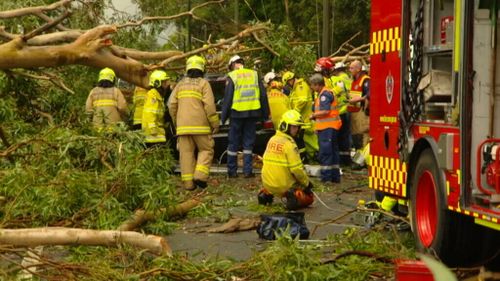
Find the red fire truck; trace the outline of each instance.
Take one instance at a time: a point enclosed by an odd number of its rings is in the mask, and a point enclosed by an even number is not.
[[[497,69],[498,8],[500,0],[402,0],[396,1],[372,0],[371,17],[370,53],[371,97],[370,104],[371,166],[369,172],[369,186],[387,196],[391,196],[407,203],[409,213],[418,248],[422,251],[434,254],[450,266],[467,266],[489,263],[496,266],[500,263],[500,97],[499,91],[500,73]]]

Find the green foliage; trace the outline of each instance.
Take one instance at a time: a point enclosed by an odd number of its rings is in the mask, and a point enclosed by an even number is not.
[[[281,55],[278,57],[265,50],[259,53],[260,56],[263,60],[262,66],[264,66],[264,73],[273,69],[277,72],[281,71],[290,70],[294,71],[298,77],[305,77],[312,71],[316,57],[314,46],[306,44],[298,45],[290,45],[289,42],[293,42],[296,34],[286,25],[281,25],[277,26],[273,26],[272,31],[268,32],[265,39],[272,49]],[[266,69],[268,65],[270,68]]]
[[[15,166],[5,161],[1,163],[4,170],[2,183],[0,185],[0,195],[5,197],[7,203],[0,207],[2,226],[20,226],[73,225],[101,229],[114,229],[137,208],[143,208],[147,210],[157,210],[175,203],[174,186],[171,182],[170,172],[173,162],[167,148],[161,148],[144,150],[140,134],[118,129],[115,133],[105,134],[97,134],[87,127],[76,129],[57,127],[52,127],[35,138],[27,141],[27,145],[20,148],[12,155],[17,160]],[[31,222],[19,224],[18,221],[29,217]]]
[[[214,257],[206,259],[191,258],[181,255],[155,257],[143,251],[138,251],[124,244],[117,249],[101,247],[72,247],[63,255],[41,265],[39,269],[43,274],[55,277],[65,276],[64,280],[256,280],[307,280],[312,281],[319,280],[387,280],[392,278],[393,266],[392,262],[382,262],[376,259],[414,258],[413,249],[409,245],[410,235],[401,236],[395,232],[377,232],[351,229],[342,234],[335,235],[326,241],[310,242],[301,242],[285,235],[272,242],[263,250],[255,253],[249,260],[241,262]],[[361,250],[368,250],[372,257],[350,254]]]

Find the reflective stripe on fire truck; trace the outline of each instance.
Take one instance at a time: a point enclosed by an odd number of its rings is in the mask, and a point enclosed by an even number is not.
[[[372,41],[370,45],[370,55],[382,54],[385,50],[385,53],[396,52],[400,51],[401,45],[401,41],[400,26],[390,28],[376,31],[372,33]]]
[[[454,23],[455,27],[454,38],[454,53],[453,51],[454,59],[454,71],[457,72],[459,71],[460,63],[460,53],[461,33],[462,31],[460,26],[461,22],[462,5],[461,0],[457,0],[455,3],[455,10]]]
[[[494,224],[496,224],[500,223],[499,219],[494,217],[489,216],[484,214],[480,214],[480,213],[468,210],[461,209],[460,206],[455,207],[453,206],[448,206],[448,209],[452,211],[458,212],[466,215],[474,217],[475,223],[492,228],[496,229],[500,228],[500,226],[494,226]]]
[[[373,156],[371,165],[370,166],[369,187],[378,190],[403,197],[406,197],[406,188],[407,170],[406,163],[397,158],[384,157],[380,156]]]

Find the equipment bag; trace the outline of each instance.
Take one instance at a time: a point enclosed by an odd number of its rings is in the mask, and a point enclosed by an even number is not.
[[[303,212],[294,212],[292,213],[280,213],[269,215],[261,215],[261,221],[257,229],[257,231],[259,238],[267,240],[275,240],[277,236],[281,236],[287,230],[292,238],[299,236],[299,239],[308,239],[310,234],[310,233],[306,225]]]

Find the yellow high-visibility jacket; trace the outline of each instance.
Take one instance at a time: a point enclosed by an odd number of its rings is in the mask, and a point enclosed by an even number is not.
[[[86,110],[87,114],[92,115],[92,120],[95,127],[101,129],[109,125],[113,125],[119,122],[123,122],[125,120],[128,113],[127,103],[123,95],[119,89],[115,87],[106,88],[98,87],[94,87],[91,91],[86,101]]]
[[[268,101],[270,109],[271,119],[273,123],[275,129],[278,130],[279,123],[283,114],[290,109],[290,102],[288,97],[279,88],[271,87],[267,91]]]
[[[335,95],[337,101],[340,115],[341,114],[347,113],[347,109],[349,97],[349,91],[351,88],[352,83],[352,79],[344,72],[340,72],[338,76],[333,76],[330,78],[332,86],[337,86],[339,82],[343,82],[343,87],[339,87],[343,90],[339,92],[339,93]]]
[[[216,111],[213,92],[209,83],[206,79],[200,78],[193,78],[185,77],[177,84],[172,93],[168,102],[169,112],[176,127],[176,131],[177,135],[189,135],[212,134],[213,129],[218,129],[220,124],[219,117]]]
[[[147,92],[143,110],[142,121],[142,130],[145,136],[145,142],[149,143],[153,143],[166,142],[164,118],[165,110],[164,100],[160,93],[154,88]]]
[[[289,97],[290,101],[290,108],[295,110],[299,112],[303,119],[306,125],[311,122],[309,118],[312,113],[313,93],[311,89],[304,79],[300,78],[295,81],[294,85]],[[304,128],[313,128],[309,125]]]
[[[308,186],[309,182],[309,178],[303,166],[296,143],[291,136],[278,130],[275,135],[269,140],[263,157],[262,180],[264,188],[269,192],[277,196],[281,196],[288,190],[298,184],[304,188]]]
[[[142,124],[142,120],[143,110],[145,99],[147,94],[147,90],[143,88],[139,87],[135,87],[133,97],[134,114],[133,119],[133,125],[135,125]]]

